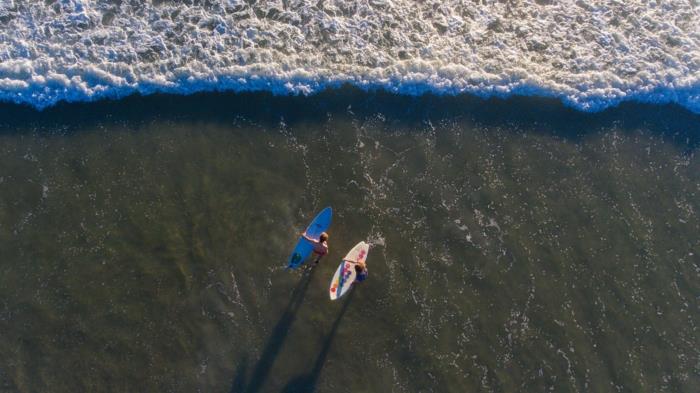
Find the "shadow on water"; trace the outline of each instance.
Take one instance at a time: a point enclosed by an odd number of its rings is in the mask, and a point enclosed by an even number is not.
[[[247,373],[248,359],[245,355],[242,360],[237,367],[235,375],[230,392],[232,393],[237,392],[243,392],[245,388],[246,381],[245,380]]]
[[[285,393],[306,393],[315,391],[316,386],[334,338],[341,321],[349,306],[355,291],[352,289],[345,300],[340,312],[336,318],[329,333],[325,339],[321,350],[315,361],[313,369],[308,373],[300,375],[291,380],[281,391]]]
[[[232,382],[231,393],[247,392],[252,393],[260,391],[284,343],[294,321],[297,313],[302,303],[314,272],[315,268],[307,268],[297,286],[292,293],[288,304],[279,320],[275,325],[266,344],[261,356],[256,365],[253,371],[249,382],[246,384],[247,364],[245,357],[236,370],[236,374]]]
[[[106,122],[127,124],[132,128],[155,121],[190,122],[219,122],[227,124],[243,117],[257,124],[276,127],[281,119],[292,128],[296,121],[325,123],[329,114],[345,114],[351,106],[353,115],[366,119],[381,113],[392,123],[404,123],[411,128],[416,121],[430,120],[434,124],[446,119],[468,118],[476,125],[488,127],[514,128],[576,139],[598,130],[614,127],[623,130],[648,129],[691,149],[700,145],[700,115],[674,104],[659,105],[634,102],[626,102],[597,113],[581,112],[566,106],[555,98],[515,96],[506,99],[494,98],[484,99],[466,94],[442,96],[427,94],[415,97],[394,94],[380,90],[367,92],[349,85],[308,96],[276,96],[266,92],[245,93],[219,92],[199,93],[191,95],[156,94],[144,96],[137,94],[117,100],[101,100],[94,102],[60,103],[43,111],[38,111],[26,105],[0,103],[0,135],[19,131],[24,132],[68,134],[78,129],[91,129]]]

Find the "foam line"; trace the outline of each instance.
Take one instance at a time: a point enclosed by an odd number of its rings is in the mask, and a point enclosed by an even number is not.
[[[312,94],[347,83],[365,90],[381,89],[399,94],[470,94],[482,97],[521,95],[551,97],[581,111],[599,111],[626,101],[666,104],[675,103],[700,114],[700,8],[688,1],[623,1],[573,2],[523,1],[516,5],[499,2],[427,1],[259,1],[252,5],[240,0],[211,0],[202,5],[188,5],[178,1],[153,1],[62,0],[51,2],[3,2],[0,6],[0,100],[26,104],[42,109],[62,101],[84,101],[158,92],[184,94],[207,91],[268,91],[274,94]]]

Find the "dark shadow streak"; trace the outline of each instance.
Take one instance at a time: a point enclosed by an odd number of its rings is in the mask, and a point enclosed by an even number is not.
[[[310,373],[300,375],[291,380],[282,390],[283,393],[309,393],[315,391],[316,386],[328,354],[331,348],[333,340],[342,319],[348,308],[353,296],[354,288],[353,288],[345,301],[339,314],[333,324],[331,330],[325,340],[321,351],[317,357],[313,368]]]
[[[610,128],[630,131],[645,129],[666,137],[684,147],[695,150],[700,144],[699,121],[700,115],[675,104],[647,104],[630,101],[597,113],[585,113],[566,107],[559,99],[524,96],[515,96],[505,99],[495,98],[483,99],[469,94],[405,96],[379,90],[367,92],[348,85],[335,89],[329,89],[310,96],[275,96],[268,92],[245,93],[219,92],[200,93],[189,95],[167,94],[140,95],[136,94],[117,100],[104,99],[94,102],[60,103],[43,111],[38,111],[27,105],[0,103],[0,135],[31,132],[37,135],[68,134],[82,130],[94,130],[105,124],[119,124],[135,130],[155,122],[205,122],[229,125],[240,118],[249,119],[251,123],[273,128],[278,126],[281,118],[293,130],[297,122],[325,124],[329,114],[338,115],[347,114],[349,106],[358,119],[372,118],[378,113],[384,114],[388,124],[414,129],[416,121],[429,120],[433,123],[462,118],[475,125],[531,132],[577,140],[586,135]]]
[[[230,392],[232,393],[237,392],[243,392],[245,388],[246,384],[247,369],[248,363],[248,359],[246,354],[239,364],[236,369],[236,374],[234,378]]]
[[[282,315],[274,327],[266,344],[261,356],[254,369],[247,387],[245,376],[247,369],[246,365],[238,366],[230,392],[235,393],[245,392],[252,393],[260,391],[286,339],[288,333],[295,319],[296,314],[302,303],[314,272],[315,268],[307,268],[297,286],[292,293],[289,302]]]

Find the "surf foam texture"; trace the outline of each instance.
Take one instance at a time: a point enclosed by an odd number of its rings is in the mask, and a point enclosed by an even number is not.
[[[273,1],[209,0],[147,1],[141,0],[0,0],[0,100],[29,104],[41,109],[61,101],[78,101],[157,92],[182,93],[217,90],[238,91],[269,91],[276,94],[307,94],[348,83],[364,89],[382,89],[403,94],[471,94],[482,96],[534,95],[559,98],[566,104],[584,111],[597,111],[627,100],[658,103],[677,103],[700,114],[700,7],[694,0],[520,1],[512,2],[486,1],[293,0]]]

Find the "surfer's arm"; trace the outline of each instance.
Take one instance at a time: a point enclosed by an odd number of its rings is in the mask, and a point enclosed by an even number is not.
[[[304,232],[300,235],[305,239],[314,243],[319,243],[319,241],[309,237],[306,234],[306,232]]]

